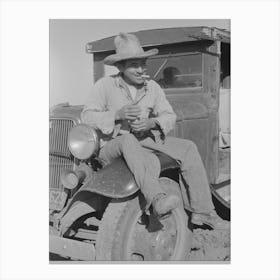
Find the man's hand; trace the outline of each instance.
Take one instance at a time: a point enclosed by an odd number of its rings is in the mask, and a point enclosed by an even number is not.
[[[144,119],[137,120],[133,122],[130,123],[130,125],[133,131],[139,132],[142,131],[147,131],[155,127],[156,125],[156,121],[154,119],[150,118],[142,118]]]
[[[136,118],[140,115],[141,111],[141,108],[137,105],[126,105],[121,108],[121,109],[116,112],[116,119],[119,120],[126,120],[124,119],[131,120],[136,120]]]

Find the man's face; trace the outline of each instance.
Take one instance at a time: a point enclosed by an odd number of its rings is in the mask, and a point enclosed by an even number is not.
[[[119,68],[122,73],[123,73],[125,81],[129,84],[134,85],[139,85],[143,84],[144,81],[141,75],[145,73],[146,69],[146,59],[133,59],[124,61],[123,62]]]

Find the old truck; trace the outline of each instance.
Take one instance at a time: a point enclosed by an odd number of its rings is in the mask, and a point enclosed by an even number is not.
[[[188,209],[188,189],[180,190],[178,183],[180,170],[178,164],[166,155],[158,153],[161,164],[160,182],[167,192],[176,193],[181,197],[182,205],[162,219],[143,211],[144,200],[132,175],[121,157],[105,167],[98,159],[99,137],[98,131],[81,123],[80,114],[83,106],[71,106],[66,103],[53,107],[50,114],[49,127],[50,146],[49,151],[49,209],[50,240],[49,247],[51,255],[60,256],[70,260],[93,261],[99,260],[106,261],[160,261],[187,260],[191,249],[192,231]],[[145,50],[156,47],[160,52],[146,62],[148,74],[161,85],[177,116],[176,126],[170,135],[191,140],[196,143],[206,169],[214,201],[219,214],[225,219],[230,218],[230,136],[229,113],[230,75],[230,31],[207,27],[182,27],[174,28],[147,30],[135,32]],[[112,74],[117,70],[113,67],[103,65],[103,59],[114,52],[113,36],[86,44],[86,52],[93,56],[93,80],[96,81],[105,75]]]

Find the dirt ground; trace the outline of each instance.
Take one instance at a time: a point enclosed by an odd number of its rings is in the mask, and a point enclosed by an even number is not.
[[[193,230],[194,235],[193,238],[193,242],[192,247],[189,258],[190,261],[230,261],[230,232],[228,231],[211,230],[198,228]]]
[[[211,230],[198,228],[193,230],[193,239],[192,248],[188,260],[191,261],[230,261],[230,231],[225,231]],[[50,261],[67,261],[67,259],[54,255],[50,254]]]

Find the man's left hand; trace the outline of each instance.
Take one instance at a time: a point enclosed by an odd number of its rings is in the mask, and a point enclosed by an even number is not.
[[[154,119],[144,118],[142,119],[141,119],[131,122],[130,125],[133,131],[139,132],[142,131],[147,131],[155,127],[156,125],[156,123]]]

